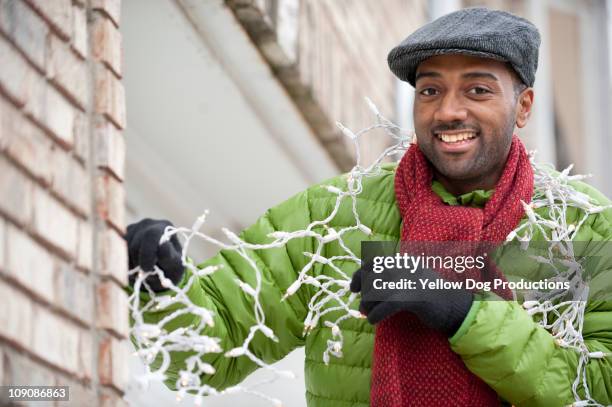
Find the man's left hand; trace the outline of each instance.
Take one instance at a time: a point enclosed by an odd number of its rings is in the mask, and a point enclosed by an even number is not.
[[[383,291],[386,296],[382,298],[377,297],[376,301],[364,299],[362,283],[364,279],[365,268],[363,267],[354,273],[350,286],[351,292],[363,292],[360,304],[360,310],[368,319],[371,324],[376,324],[387,318],[401,311],[408,311],[414,313],[424,324],[445,334],[450,337],[458,330],[472,306],[473,300],[473,294],[469,291],[456,289],[448,290],[422,289],[418,279],[428,279],[432,281],[442,278],[435,271],[425,268],[421,268],[411,275],[411,279],[416,282],[414,290],[394,290],[396,293],[386,294],[391,290]],[[388,270],[384,272],[397,272],[397,270]]]

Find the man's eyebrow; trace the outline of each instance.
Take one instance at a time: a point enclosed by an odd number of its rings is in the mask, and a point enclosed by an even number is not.
[[[462,75],[462,78],[471,79],[476,79],[480,78],[487,79],[491,79],[499,82],[499,78],[495,75],[491,73],[487,72],[469,72]]]
[[[421,72],[416,74],[415,78],[415,82],[419,80],[418,79],[425,77],[440,77],[442,76],[440,73],[431,71],[427,71],[425,72]]]

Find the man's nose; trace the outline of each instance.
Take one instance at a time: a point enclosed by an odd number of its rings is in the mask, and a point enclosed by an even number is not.
[[[463,121],[467,119],[467,110],[457,94],[449,93],[442,97],[439,105],[434,114],[434,120],[438,122],[444,122]]]

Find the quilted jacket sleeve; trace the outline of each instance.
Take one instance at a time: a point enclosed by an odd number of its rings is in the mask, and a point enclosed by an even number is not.
[[[451,340],[452,349],[461,356],[469,369],[484,380],[503,398],[516,406],[536,406],[559,407],[573,404],[572,385],[577,375],[578,367],[578,354],[570,349],[561,348],[556,345],[551,334],[536,324],[517,302],[495,301],[477,301],[474,305],[462,327]],[[590,306],[586,315],[583,333],[586,344],[590,351],[612,352],[612,302],[601,302]],[[600,403],[607,405],[612,403],[612,359],[604,359],[592,360],[587,366],[586,373],[591,396]],[[580,387],[579,393],[584,397],[584,390]]]
[[[519,303],[502,301],[476,301],[459,331],[450,339],[452,349],[461,356],[468,368],[491,386],[502,397],[515,406],[542,406],[551,407],[572,405],[575,400],[572,391],[572,386],[579,371],[579,356],[574,350],[558,347],[550,333],[535,323]],[[583,330],[585,343],[590,352],[604,352],[609,356],[602,359],[592,359],[586,366],[585,376],[592,399],[604,405],[612,405],[612,300],[612,264],[609,247],[612,241],[612,211],[608,210],[597,215],[591,215],[579,240],[597,242],[594,246],[608,252],[594,253],[604,258],[591,281],[590,299],[586,307]],[[577,389],[581,397],[585,399],[585,389],[580,384]],[[596,194],[599,201],[607,205],[608,200]],[[586,191],[593,197],[594,191]]]
[[[248,251],[249,256],[255,261],[263,276],[262,281],[261,303],[267,324],[279,338],[278,344],[258,332],[251,343],[250,350],[267,363],[278,361],[295,348],[304,345],[302,333],[310,293],[307,286],[302,287],[285,301],[280,300],[288,288],[296,279],[299,271],[308,261],[303,252],[313,252],[313,238],[292,239],[285,247],[272,249]],[[214,314],[214,327],[205,329],[203,333],[209,336],[221,338],[220,346],[225,351],[241,345],[249,333],[249,328],[256,323],[254,315],[252,297],[244,293],[236,283],[236,277],[256,287],[255,273],[245,259],[233,251],[221,250],[218,254],[198,266],[222,265],[221,269],[211,275],[202,277],[188,289],[188,296],[193,303],[211,310]],[[239,236],[249,243],[262,244],[272,241],[268,234],[275,231],[292,231],[304,229],[311,223],[309,194],[308,190],[271,209],[253,225],[242,232]],[[215,367],[216,374],[202,376],[203,382],[218,389],[222,389],[240,382],[258,367],[246,357],[228,358],[220,354],[207,354],[204,359]],[[167,373],[166,384],[174,390],[179,370],[183,369],[185,359],[190,356],[190,352],[173,352],[171,366]],[[200,318],[189,313],[174,320],[167,326],[170,331],[182,326],[197,326]],[[176,308],[146,311],[145,322],[156,322],[168,315]],[[180,285],[184,286],[191,274],[187,271]]]

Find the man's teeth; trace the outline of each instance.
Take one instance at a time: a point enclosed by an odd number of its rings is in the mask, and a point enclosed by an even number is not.
[[[465,140],[471,139],[476,137],[476,134],[473,132],[464,132],[466,133],[449,134],[439,133],[437,134],[438,138],[447,143],[452,143]]]

